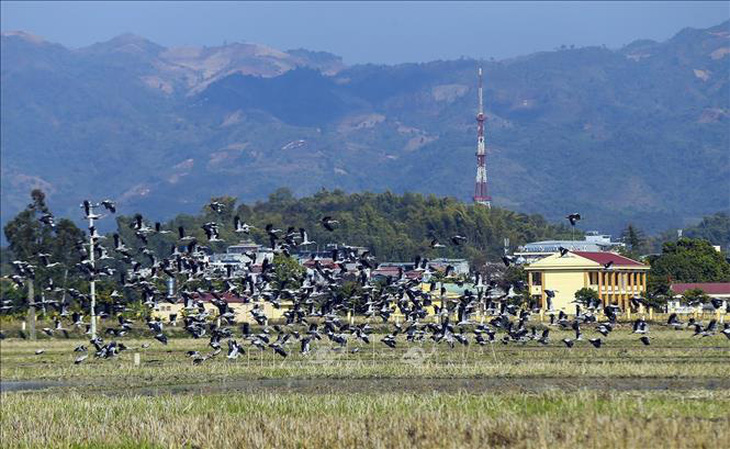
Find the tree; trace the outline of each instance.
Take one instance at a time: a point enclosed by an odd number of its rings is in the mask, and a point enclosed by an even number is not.
[[[638,259],[646,250],[646,239],[643,233],[632,224],[629,223],[622,233],[621,238],[626,247],[622,252],[624,255],[633,259]]]
[[[730,254],[730,214],[721,212],[711,216],[704,217],[700,223],[695,226],[688,227],[684,231],[684,235],[691,238],[702,238],[707,240],[714,245],[720,245],[727,254]]]
[[[654,276],[650,274],[648,278],[647,285],[647,290],[646,294],[648,298],[653,298],[666,300],[673,296],[671,290],[671,284],[668,277]]]
[[[274,254],[273,263],[274,268],[273,273],[273,279],[278,289],[283,289],[290,288],[294,289],[299,287],[301,282],[300,280],[305,272],[305,268],[298,263],[294,258],[286,256],[282,254]]]
[[[36,189],[31,192],[32,202],[12,220],[5,225],[4,232],[9,244],[9,248],[19,260],[30,261],[34,260],[39,252],[46,247],[52,236],[52,232],[50,226],[44,226],[39,220],[42,214],[48,213],[48,209],[45,203],[45,195],[40,189]]]
[[[9,248],[17,259],[35,265],[37,254],[47,251],[52,235],[50,227],[43,225],[39,220],[42,214],[48,213],[48,209],[45,203],[45,194],[39,189],[34,189],[31,193],[32,202],[12,220],[5,225],[4,229],[5,235],[9,243]],[[35,303],[35,283],[41,281],[42,270],[37,270],[36,275],[25,280],[27,287],[27,298],[29,306],[28,313],[29,330],[31,339],[35,339],[35,322],[36,318],[35,307],[31,304]]]
[[[31,192],[32,202],[4,227],[4,232],[9,244],[9,249],[17,260],[26,262],[35,266],[35,275],[33,279],[26,279],[28,305],[28,319],[30,327],[31,338],[34,338],[35,326],[35,307],[31,304],[35,302],[35,286],[46,286],[49,277],[57,280],[62,274],[63,280],[61,287],[65,287],[67,277],[70,271],[72,275],[74,268],[81,258],[76,248],[76,243],[84,239],[84,233],[71,221],[67,219],[54,220],[54,226],[49,226],[47,218],[52,215],[45,201],[45,195],[40,189],[36,189]],[[39,253],[49,254],[50,262],[60,262],[61,266],[50,268],[43,267],[39,262]]]
[[[505,270],[502,277],[504,282],[508,285],[513,285],[517,284],[523,287],[527,285],[527,273],[522,266],[512,265]],[[524,288],[520,288],[517,290],[523,291],[526,289]]]
[[[725,282],[730,281],[730,265],[720,252],[716,251],[708,241],[700,239],[682,238],[675,242],[668,242],[663,245],[663,250],[661,255],[650,260],[651,270],[649,275],[652,280],[664,279],[668,282],[683,282],[687,283],[700,282]]]
[[[711,298],[701,289],[697,288],[695,289],[690,289],[684,292],[682,296],[683,299],[687,304],[694,305],[702,304],[708,302]]]
[[[585,287],[576,291],[574,295],[577,303],[582,305],[585,307],[589,307],[596,304],[596,303],[600,303],[600,298],[598,293],[596,290],[589,288]]]

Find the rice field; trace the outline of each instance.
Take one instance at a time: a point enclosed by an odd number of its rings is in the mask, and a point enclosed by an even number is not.
[[[730,341],[721,334],[710,337],[691,337],[692,333],[652,325],[650,346],[644,346],[626,324],[612,333],[598,350],[582,340],[569,350],[559,341],[573,333],[553,329],[547,347],[534,342],[450,347],[428,341],[415,344],[399,340],[395,349],[387,348],[376,334],[371,344],[351,343],[339,350],[324,339],[307,355],[301,355],[294,343],[287,358],[246,346],[246,353],[234,361],[225,358],[225,352],[197,366],[186,355],[187,350],[210,352],[207,341],[173,337],[166,346],[154,341],[146,350],[140,347],[151,339],[138,337],[121,340],[130,348],[112,360],[89,359],[75,366],[73,348],[88,341],[78,339],[4,340],[0,342],[0,376],[7,390],[1,394],[0,447],[122,447],[277,448],[522,447],[526,448],[585,447],[727,447],[730,436]],[[44,388],[37,391],[7,391],[11,382],[30,382],[23,388]]]
[[[72,393],[28,393],[2,394],[2,447],[85,447],[316,448],[411,448],[558,447],[632,448],[637,447],[725,447],[730,437],[730,393],[701,391],[630,393],[575,391],[555,391],[540,393],[503,392],[494,394],[394,393],[370,394],[366,393],[309,395],[296,393],[210,394],[186,394],[153,396],[125,395],[118,396]]]

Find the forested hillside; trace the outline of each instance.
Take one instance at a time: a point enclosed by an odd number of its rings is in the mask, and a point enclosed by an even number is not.
[[[416,64],[345,66],[336,55],[300,50],[285,52],[252,43],[194,49],[167,48],[129,34],[83,49],[69,49],[20,32],[2,36],[2,222],[6,221],[24,207],[29,189],[40,186],[64,215],[72,215],[83,198],[111,197],[126,209],[170,218],[180,212],[192,213],[211,196],[233,195],[247,202],[260,200],[279,187],[289,187],[296,196],[312,195],[321,189],[434,193],[467,201],[472,194],[475,164],[476,61],[467,59]],[[586,227],[616,234],[630,221],[650,233],[693,224],[705,215],[730,209],[730,103],[729,79],[730,21],[708,29],[684,29],[666,42],[637,41],[621,49],[568,47],[503,61],[484,61],[488,176],[495,205],[558,220],[568,212],[581,211]]]
[[[484,207],[466,204],[455,199],[414,193],[399,195],[388,192],[378,194],[374,193],[347,194],[340,190],[319,192],[309,197],[296,199],[288,189],[279,189],[265,201],[252,204],[237,204],[235,197],[214,198],[227,206],[220,215],[205,206],[199,215],[180,215],[163,226],[176,232],[155,239],[159,251],[168,251],[177,236],[177,227],[182,226],[205,245],[207,240],[201,227],[204,223],[214,221],[220,223],[221,237],[226,241],[213,244],[212,249],[223,251],[225,247],[249,236],[234,233],[234,216],[255,227],[249,237],[264,245],[269,245],[269,240],[264,228],[269,223],[284,231],[291,226],[306,229],[310,238],[322,248],[328,243],[368,247],[379,261],[411,261],[416,254],[431,258],[440,257],[465,257],[478,264],[483,264],[487,259],[498,261],[503,252],[504,238],[509,238],[512,249],[521,244],[534,240],[571,236],[568,226],[549,223],[540,215],[526,215],[499,208],[488,209]],[[127,215],[117,219],[125,241],[133,243],[135,239],[128,225],[133,216]],[[319,223],[324,216],[330,216],[339,223],[331,233]],[[454,235],[466,236],[466,242],[459,247],[449,242]],[[442,243],[444,248],[430,248],[433,238]]]

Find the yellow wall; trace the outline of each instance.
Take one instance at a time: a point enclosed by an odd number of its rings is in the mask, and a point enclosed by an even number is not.
[[[162,302],[154,311],[152,315],[168,321],[171,314],[177,314],[177,320],[182,322],[182,317],[183,303],[171,304]],[[229,303],[235,314],[236,321],[241,322],[255,322],[250,312],[255,303],[242,304],[244,303]],[[267,317],[271,320],[276,320],[282,318],[284,313],[290,308],[291,303],[282,303],[281,308],[275,308],[269,302],[260,304]],[[205,309],[215,318],[218,314],[218,308],[209,303],[205,303]]]
[[[575,312],[575,304],[571,302],[575,300],[575,292],[584,287],[584,278],[583,271],[547,271],[543,273],[543,288],[555,291],[555,296],[553,299],[553,308],[557,310],[562,310],[568,312]]]
[[[588,287],[598,291],[603,304],[618,304],[624,308],[628,307],[629,300],[633,296],[644,295],[646,288],[646,277],[649,266],[632,266],[616,267],[611,270],[606,270],[598,263],[574,254],[570,253],[566,256],[552,255],[531,264],[524,269],[528,272],[528,280],[531,294],[541,298],[543,308],[547,307],[546,296],[543,290],[555,290],[555,297],[553,301],[553,308],[571,313],[575,311],[574,296],[576,291]],[[533,273],[542,273],[542,285],[535,285]],[[597,273],[592,283],[590,279],[590,273]]]

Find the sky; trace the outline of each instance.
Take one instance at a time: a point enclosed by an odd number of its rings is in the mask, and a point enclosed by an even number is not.
[[[71,48],[83,47],[128,32],[140,35],[164,46],[215,46],[236,41],[256,42],[283,50],[301,48],[331,52],[343,57],[346,64],[420,62],[461,57],[502,59],[556,48],[562,45],[606,45],[610,48],[618,48],[634,40],[647,38],[661,41],[669,38],[684,27],[702,28],[716,25],[730,18],[730,2],[614,2],[254,2],[20,2],[3,0],[0,4],[0,30],[5,31],[23,30]]]

